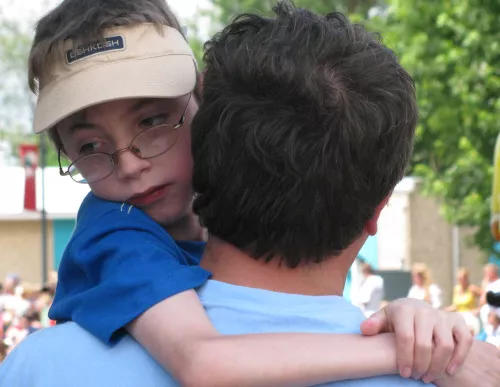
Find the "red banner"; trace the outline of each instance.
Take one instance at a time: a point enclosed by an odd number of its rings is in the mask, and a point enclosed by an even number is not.
[[[38,165],[39,155],[38,145],[28,144],[22,144],[19,148],[21,163],[25,170],[25,184],[24,205],[24,209],[28,211],[36,211],[36,170]]]

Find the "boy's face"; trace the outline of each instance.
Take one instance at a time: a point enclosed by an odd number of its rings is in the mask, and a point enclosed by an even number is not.
[[[101,180],[90,184],[91,191],[102,199],[118,202],[126,202],[141,208],[156,221],[163,225],[169,225],[183,218],[189,211],[192,198],[191,178],[192,166],[190,143],[190,125],[197,108],[196,101],[188,96],[175,99],[129,99],[112,101],[93,106],[62,121],[56,128],[62,142],[66,154],[71,161],[98,152],[112,154],[116,151],[128,147],[135,136],[151,127],[163,124],[177,125],[186,108],[184,124],[177,129],[177,136],[172,136],[171,129],[166,129],[165,134],[176,141],[168,151],[156,157],[148,159],[141,159],[128,150],[116,154],[114,170],[112,174]],[[156,140],[161,143],[164,139],[140,135],[148,142],[134,141],[140,150],[151,144],[154,148]],[[99,168],[101,163],[93,167]],[[146,148],[141,151],[146,154]],[[161,137],[163,132],[159,131]]]

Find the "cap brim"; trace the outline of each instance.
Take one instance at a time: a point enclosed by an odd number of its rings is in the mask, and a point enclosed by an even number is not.
[[[112,62],[104,65],[93,67],[71,75],[58,81],[48,90],[43,90],[38,100],[34,118],[34,131],[39,134],[49,129],[65,118],[81,110],[100,103],[121,99],[136,98],[176,98],[190,93],[196,85],[196,66],[191,55],[165,55],[147,59]]]

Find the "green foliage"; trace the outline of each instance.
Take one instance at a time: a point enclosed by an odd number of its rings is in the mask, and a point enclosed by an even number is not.
[[[210,0],[214,9],[204,11],[197,15],[189,24],[189,40],[198,61],[199,67],[203,69],[203,45],[204,41],[200,34],[197,22],[200,17],[208,17],[211,21],[211,29],[208,34],[211,35],[230,22],[233,17],[240,13],[247,12],[255,12],[267,15],[272,15],[272,8],[277,2],[273,0],[244,0],[240,1],[226,0]],[[356,20],[361,20],[366,18],[369,10],[373,7],[384,3],[380,0],[294,0],[295,5],[302,7],[324,14],[334,11],[346,13]]]
[[[20,24],[1,16],[3,15],[2,9],[0,7],[0,72],[4,80],[0,84],[0,131],[21,131],[28,132],[31,126],[30,123],[30,94],[26,79],[26,69],[27,59],[31,42],[31,36],[21,28]]]
[[[500,57],[500,31],[497,25],[500,14],[500,2],[493,0],[454,0],[442,1],[390,0],[391,11],[385,21],[377,21],[382,28],[386,41],[399,54],[403,64],[413,76],[416,82],[420,109],[420,122],[418,127],[412,169],[413,173],[422,176],[426,192],[438,198],[442,204],[443,213],[448,221],[461,225],[473,226],[477,230],[473,238],[476,245],[490,253],[493,242],[489,232],[489,204],[492,182],[492,165],[494,146],[499,130],[498,119],[500,111],[500,75],[498,68]]]
[[[309,9],[322,14],[326,14],[333,11],[337,11],[352,14],[356,13],[366,15],[370,8],[380,3],[378,0],[294,0],[295,5]],[[276,1],[268,0],[244,0],[240,1],[226,0],[211,0],[212,2],[220,12],[220,21],[225,25],[235,15],[242,12],[258,12],[270,15],[272,8],[276,3]]]

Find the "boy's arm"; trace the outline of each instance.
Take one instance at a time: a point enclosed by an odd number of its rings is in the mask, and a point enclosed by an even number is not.
[[[250,386],[254,387],[273,386],[307,386],[333,381],[398,373],[398,363],[401,368],[401,360],[396,362],[396,340],[394,335],[387,334],[365,337],[358,335],[312,334],[289,333],[283,334],[219,335],[211,324],[195,292],[187,291],[163,301],[147,311],[126,328],[183,386]],[[425,303],[414,300],[409,308],[404,302],[393,303],[385,313],[363,327],[367,334],[374,335],[383,330],[397,330],[399,337],[398,349],[401,355],[409,361],[410,371],[417,371],[418,379],[429,369],[434,377],[440,376],[448,364],[453,352],[453,345],[448,349],[449,343],[439,343],[444,338],[438,334],[436,348],[432,353],[435,357],[431,366],[425,363],[434,339],[432,334],[435,321],[440,320],[444,313],[436,311]],[[470,346],[467,339],[457,334],[459,343],[452,361],[461,365]],[[458,329],[462,333],[467,330],[465,325],[458,327],[443,320],[441,327],[445,333]],[[413,329],[418,316],[418,333],[421,337],[417,338]],[[426,331],[432,332],[429,338],[421,333]],[[423,361],[425,370],[420,371]],[[393,324],[394,315],[398,321]],[[410,344],[407,339],[413,337]]]
[[[310,334],[291,333],[275,334],[221,335],[217,332],[209,320],[201,304],[195,291],[187,291],[163,301],[147,311],[127,326],[127,330],[184,386],[214,386],[290,387],[294,386],[301,387],[333,381],[397,373],[395,341],[392,333],[368,337],[357,335]]]

